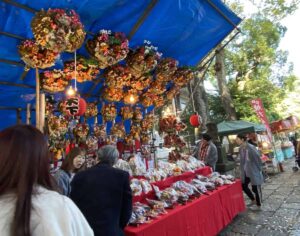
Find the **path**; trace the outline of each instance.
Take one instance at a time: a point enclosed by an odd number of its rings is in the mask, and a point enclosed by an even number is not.
[[[238,215],[218,236],[242,236],[246,235],[265,236],[300,236],[300,170],[294,173],[292,170],[292,166],[294,166],[294,159],[290,159],[284,163],[284,168],[285,172],[273,175],[262,187],[263,199],[263,204],[261,211],[246,210],[246,211]],[[249,203],[247,197],[245,197],[247,203]]]

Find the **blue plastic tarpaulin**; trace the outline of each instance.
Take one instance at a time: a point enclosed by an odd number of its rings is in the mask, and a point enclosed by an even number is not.
[[[25,109],[27,103],[31,103],[34,109],[35,97],[35,72],[33,68],[23,76],[24,70],[17,48],[23,38],[33,38],[30,23],[35,11],[42,9],[55,8],[74,9],[80,16],[86,31],[95,33],[102,29],[114,31],[121,31],[130,37],[130,48],[143,44],[144,40],[148,40],[162,52],[164,57],[172,57],[178,60],[180,65],[195,66],[232,31],[241,20],[219,0],[162,0],[158,1],[142,0],[137,1],[127,0],[53,0],[49,1],[31,0],[24,0],[12,1],[8,0],[1,3],[0,14],[0,129],[16,123],[16,113],[15,108]],[[91,100],[99,95],[101,83],[94,87],[92,82],[80,84],[79,90],[82,95],[92,91]],[[75,57],[69,53],[64,53],[57,62],[56,67],[62,67],[64,59]],[[78,54],[87,55],[84,46],[78,50]],[[23,110],[20,114],[24,123],[25,115]],[[22,87],[13,85],[15,84],[22,85]],[[93,37],[88,34],[87,38]]]

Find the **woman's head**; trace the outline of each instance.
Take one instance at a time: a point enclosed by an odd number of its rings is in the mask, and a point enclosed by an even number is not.
[[[31,206],[31,196],[33,193],[33,188],[35,185],[39,185],[49,189],[53,189],[53,181],[49,172],[49,157],[48,146],[45,137],[39,130],[32,126],[26,125],[17,125],[0,131],[0,196],[8,192],[15,192],[17,199],[14,220],[12,226],[13,234],[14,236],[19,235],[25,236],[30,235],[29,229],[29,225]]]
[[[85,150],[78,147],[76,147],[72,149],[71,150],[66,157],[63,162],[61,168],[62,169],[65,171],[70,172],[75,172],[80,169],[83,165],[85,161]]]
[[[119,154],[118,149],[111,145],[105,145],[98,150],[97,155],[100,162],[103,163],[110,164],[108,165],[113,166],[116,162],[119,156]]]
[[[236,142],[239,146],[240,145],[246,142],[247,140],[247,139],[246,135],[242,134],[238,134],[236,138]]]

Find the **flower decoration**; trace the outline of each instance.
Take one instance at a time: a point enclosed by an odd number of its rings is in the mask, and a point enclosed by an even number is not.
[[[103,98],[110,102],[118,102],[122,99],[123,95],[123,91],[122,89],[114,88],[107,87],[106,89],[105,87],[103,94]]]
[[[154,100],[154,104],[156,108],[157,107],[158,108],[163,106],[165,102],[165,100],[163,96],[157,96],[156,100]]]
[[[80,139],[86,138],[89,132],[89,126],[87,124],[83,123],[78,123],[75,127],[73,131],[74,135],[77,137],[82,138]]]
[[[136,107],[134,111],[133,117],[133,121],[139,123],[143,118],[143,114],[140,107]]]
[[[153,114],[148,114],[144,116],[146,117],[141,121],[141,127],[143,131],[151,130],[153,128],[155,119]]]
[[[80,21],[79,16],[74,10],[54,9],[50,9],[47,11],[42,10],[36,13],[31,23],[31,27],[35,38],[37,43],[43,47],[50,49],[56,52],[60,52],[65,51],[72,52],[81,47],[84,40],[86,34],[83,26]]]
[[[40,47],[34,40],[25,40],[18,46],[18,50],[24,63],[30,67],[44,69],[53,66],[58,56],[58,53],[48,49]]]
[[[174,115],[168,115],[168,116],[161,118],[159,122],[159,128],[161,132],[165,132],[170,134],[171,133],[175,133],[177,130],[177,132],[185,130],[187,126]]]
[[[128,67],[121,65],[113,65],[105,70],[104,75],[105,79],[106,78],[105,82],[107,86],[114,88],[124,88],[122,87],[126,85],[130,85],[130,83],[131,75],[129,70]]]
[[[153,70],[157,66],[158,62],[161,57],[162,54],[157,52],[157,48],[152,46],[150,42],[146,41],[145,40],[145,45],[138,48],[134,51],[129,52],[128,56],[126,59],[127,64],[129,67],[131,72],[135,77],[139,77],[146,73],[147,73]]]
[[[66,78],[63,72],[64,71],[53,69],[55,70],[50,71],[48,70],[41,73],[40,74],[41,85],[44,90],[52,93],[64,91],[69,82]]]
[[[49,134],[50,138],[52,138],[56,139],[66,134],[68,130],[68,121],[63,117],[62,116],[58,117],[51,114],[51,115],[48,116],[48,122]]]
[[[168,100],[171,100],[179,93],[180,89],[179,87],[175,86],[174,85],[171,89],[166,92],[166,96]]]
[[[91,56],[98,60],[100,68],[103,69],[109,66],[111,66],[126,58],[129,51],[129,44],[127,39],[124,33],[118,32],[113,33],[110,31],[102,30],[92,39],[87,41],[86,47]]]
[[[156,71],[156,76],[157,80],[164,82],[167,82],[171,80],[173,76],[177,69],[178,63],[179,62],[172,58],[165,58],[161,60],[157,66]]]
[[[91,80],[95,79],[99,72],[98,64],[95,60],[83,58],[81,56],[76,62],[76,80],[79,82],[91,81]],[[64,72],[66,76],[66,78],[70,80],[75,78],[75,62],[73,59],[72,61],[68,61],[64,63]]]
[[[136,90],[132,89],[130,90],[128,90],[124,95],[124,96],[123,100],[125,104],[134,104],[138,102],[139,98],[139,96]]]
[[[134,139],[138,139],[140,138],[141,128],[137,125],[132,125],[130,130],[130,134]]]
[[[132,88],[140,91],[144,90],[145,88],[149,86],[152,79],[152,76],[149,74],[145,74],[138,78],[134,77],[132,77],[130,85]]]
[[[98,112],[97,104],[95,103],[87,103],[87,106],[85,114],[86,117],[93,117],[97,116]]]
[[[166,86],[165,82],[161,82],[156,80],[157,81],[155,81],[150,84],[150,89],[149,87],[148,92],[153,93],[151,94],[159,95],[165,92],[166,90]]]
[[[121,115],[123,120],[127,120],[132,118],[133,116],[133,111],[132,107],[128,106],[123,106],[121,109]]]
[[[105,138],[106,136],[106,127],[107,126],[103,125],[94,124],[93,128],[94,136],[98,137],[99,138]]]
[[[148,107],[154,104],[154,101],[157,97],[157,95],[155,95],[149,92],[147,92],[143,94],[140,97],[141,104],[145,107]]]
[[[110,132],[111,134],[112,135],[118,138],[124,138],[126,134],[124,125],[121,123],[116,123],[116,125],[115,123],[113,127],[112,127]]]
[[[104,105],[101,111],[101,113],[103,117],[104,121],[111,121],[115,120],[115,119],[117,115],[117,110],[114,104],[108,104]]]
[[[194,79],[194,74],[192,70],[186,67],[180,67],[182,68],[178,68],[173,77],[173,82],[174,80],[175,85],[179,86],[183,86],[187,84],[187,83],[193,79]]]

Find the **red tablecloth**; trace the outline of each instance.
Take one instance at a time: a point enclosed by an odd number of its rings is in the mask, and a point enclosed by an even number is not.
[[[204,195],[197,199],[182,206],[178,206],[174,209],[168,211],[168,214],[161,216],[157,219],[153,220],[151,223],[142,225],[137,227],[126,227],[125,232],[126,236],[184,236],[206,236],[215,235],[220,231],[240,212],[245,211],[245,205],[241,185],[241,183],[238,179],[234,184],[221,187],[209,194],[209,196]]]

